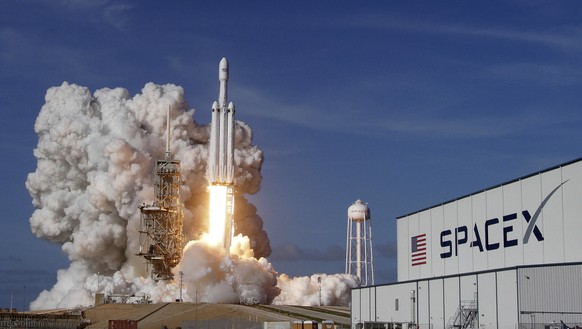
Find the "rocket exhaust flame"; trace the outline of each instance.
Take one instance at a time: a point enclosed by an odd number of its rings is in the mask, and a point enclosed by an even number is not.
[[[219,185],[211,185],[209,188],[209,223],[208,242],[214,245],[222,244],[225,237],[225,224],[227,217],[226,209],[227,199],[227,187]]]

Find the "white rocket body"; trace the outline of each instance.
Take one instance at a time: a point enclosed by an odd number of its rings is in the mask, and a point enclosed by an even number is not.
[[[219,66],[219,79],[220,85],[218,101],[215,101],[212,106],[212,111],[209,158],[208,167],[208,180],[213,185],[230,185],[234,184],[234,126],[235,120],[234,115],[235,111],[233,102],[227,105],[228,63],[225,57],[221,59]]]

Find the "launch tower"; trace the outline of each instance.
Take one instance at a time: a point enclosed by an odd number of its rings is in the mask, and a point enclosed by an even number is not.
[[[173,280],[171,269],[180,262],[184,244],[183,229],[183,212],[180,203],[180,161],[172,158],[170,151],[170,121],[168,108],[167,115],[167,129],[165,158],[156,162],[155,173],[155,199],[151,205],[144,204],[140,207],[141,213],[140,250],[138,255],[143,256],[151,267],[151,275],[154,280]]]
[[[355,203],[348,208],[348,219],[346,249],[346,262],[345,269],[346,273],[358,276],[361,286],[374,285],[373,253],[372,242],[372,236],[370,210],[368,206],[362,201],[358,199]]]

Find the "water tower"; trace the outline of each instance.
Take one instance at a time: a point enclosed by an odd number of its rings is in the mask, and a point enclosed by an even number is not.
[[[369,207],[363,201],[358,199],[355,203],[348,208],[348,219],[346,249],[346,265],[345,269],[346,273],[356,275],[359,279],[361,286],[374,285],[373,254],[371,222],[370,211]]]

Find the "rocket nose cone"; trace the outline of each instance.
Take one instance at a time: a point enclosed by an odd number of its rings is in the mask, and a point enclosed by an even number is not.
[[[226,58],[224,57],[223,57],[219,65],[219,80],[228,80],[228,63]]]
[[[218,102],[216,101],[214,101],[212,105],[212,109],[215,110],[213,109],[218,109],[219,105],[218,107]]]

